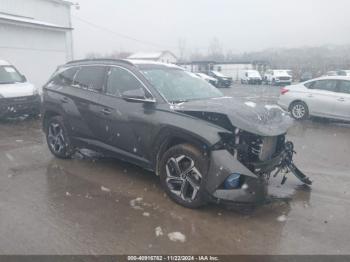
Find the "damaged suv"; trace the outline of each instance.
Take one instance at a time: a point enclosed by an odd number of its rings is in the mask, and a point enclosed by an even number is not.
[[[292,143],[287,141],[285,135],[293,120],[277,106],[261,106],[224,96],[221,92],[205,81],[177,66],[147,61],[109,60],[94,60],[74,61],[58,68],[43,89],[43,128],[45,132],[49,149],[58,158],[69,158],[77,148],[88,148],[99,151],[106,155],[123,160],[153,171],[159,176],[164,189],[171,199],[185,207],[196,208],[210,201],[232,201],[238,203],[257,203],[263,200],[267,192],[267,179],[283,170],[285,182],[285,174],[291,171],[306,185],[312,182],[296,168],[292,159],[294,152]]]

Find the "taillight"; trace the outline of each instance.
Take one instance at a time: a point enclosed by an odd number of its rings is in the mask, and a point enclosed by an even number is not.
[[[281,88],[280,93],[281,91],[281,95],[283,95],[288,92],[289,92],[289,89],[288,89],[284,87],[285,88]]]

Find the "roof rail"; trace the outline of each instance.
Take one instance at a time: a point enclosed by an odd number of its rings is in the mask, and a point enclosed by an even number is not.
[[[87,62],[119,62],[134,66],[134,64],[126,60],[120,59],[116,59],[100,58],[96,58],[92,59],[87,59],[75,60],[67,62],[66,64],[71,64]]]

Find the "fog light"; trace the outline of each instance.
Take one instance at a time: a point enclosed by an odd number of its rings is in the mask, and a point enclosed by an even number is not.
[[[236,189],[240,187],[240,177],[241,175],[237,173],[234,173],[232,174],[226,178],[225,182],[224,183],[224,188],[227,189]]]

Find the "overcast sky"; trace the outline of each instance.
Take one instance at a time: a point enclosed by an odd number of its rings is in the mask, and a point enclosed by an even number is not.
[[[145,51],[170,50],[178,54],[178,43],[180,38],[185,39],[188,52],[196,50],[206,52],[213,36],[219,39],[225,51],[231,50],[236,53],[261,50],[266,48],[275,47],[317,46],[327,44],[350,44],[350,0],[344,0],[184,0],[77,0],[80,5],[80,10],[72,10],[73,17],[75,52],[76,58],[84,57],[88,52],[109,53],[115,50],[132,51]]]

